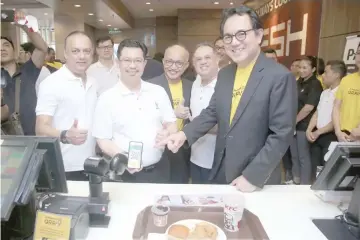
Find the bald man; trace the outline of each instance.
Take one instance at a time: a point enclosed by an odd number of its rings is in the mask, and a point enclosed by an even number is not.
[[[192,82],[181,77],[189,65],[189,52],[184,46],[176,44],[171,46],[166,49],[163,60],[164,74],[149,80],[150,83],[153,83],[163,87],[167,93],[171,102],[177,118],[177,124],[178,130],[182,130],[183,126],[188,123],[191,115],[189,105],[190,107],[190,102]],[[167,154],[170,161],[170,165],[171,183],[188,183],[189,179],[189,170],[190,150],[183,148],[180,151],[174,154],[166,149],[165,154]]]
[[[76,31],[69,34],[65,39],[65,48],[64,55],[67,63],[61,68],[52,74],[40,83],[36,111],[36,134],[41,136],[58,137],[61,143],[61,148],[67,180],[87,181],[87,177],[83,170],[84,161],[89,157],[95,155],[95,139],[91,133],[92,122],[94,117],[95,106],[97,99],[97,90],[94,84],[96,80],[86,75],[86,71],[91,64],[94,50],[92,42],[85,32]]]

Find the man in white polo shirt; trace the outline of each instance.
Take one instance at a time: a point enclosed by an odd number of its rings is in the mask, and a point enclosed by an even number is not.
[[[92,77],[95,78],[98,94],[99,95],[112,87],[117,83],[120,76],[120,73],[117,61],[114,57],[114,43],[112,39],[108,36],[104,36],[96,40],[96,52],[98,56],[98,61],[90,66],[87,71],[87,74]]]
[[[311,143],[310,147],[312,167],[312,178],[315,179],[317,166],[324,165],[324,157],[328,150],[329,146],[332,141],[338,141],[334,131],[334,126],[332,120],[332,112],[334,104],[335,96],[337,90],[341,80],[346,74],[346,67],[343,61],[334,60],[328,62],[325,68],[325,72],[323,75],[323,81],[327,89],[322,92],[317,108],[317,110],[312,117],[306,132],[307,139]]]
[[[198,75],[192,86],[190,105],[191,113],[193,118],[199,115],[203,109],[207,107],[214,91],[217,80],[218,68],[218,63],[219,59],[216,54],[214,47],[206,43],[202,43],[196,46],[193,57],[193,61],[194,67]],[[213,128],[207,134],[197,140],[191,147],[191,155],[190,162],[191,160],[190,170],[192,183],[197,184],[203,184],[208,183],[209,174],[213,164],[214,155],[216,140],[217,126]]]
[[[119,153],[128,152],[130,142],[139,142],[143,143],[141,168],[137,169],[127,168],[121,178],[126,182],[161,183],[168,183],[170,178],[169,173],[169,163],[162,149],[156,146],[157,142],[164,140],[169,134],[177,131],[176,118],[172,108],[171,103],[165,91],[162,87],[141,80],[146,62],[145,58],[146,54],[142,44],[136,40],[126,39],[120,43],[117,53],[119,60],[119,66],[121,73],[121,78],[115,86],[101,95],[98,101],[95,113],[95,118],[93,128],[93,136],[95,137],[100,148],[106,155],[112,157]]]
[[[42,136],[59,137],[61,142],[61,148],[66,174],[67,180],[88,180],[83,171],[84,160],[89,157],[95,155],[95,139],[92,137],[91,130],[95,107],[97,99],[96,89],[92,82],[95,80],[85,74],[92,61],[93,51],[93,45],[89,37],[84,32],[76,31],[69,34],[65,40],[65,54],[66,64],[48,77],[40,84],[36,112],[37,117],[36,122],[36,134]]]

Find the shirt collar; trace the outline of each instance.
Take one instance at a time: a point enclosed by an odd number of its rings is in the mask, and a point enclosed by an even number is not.
[[[83,81],[82,78],[75,76],[69,69],[65,63],[60,69],[59,71],[62,71],[64,75],[65,75],[67,80],[72,81]],[[86,75],[86,89],[89,89],[91,85],[92,87],[93,82],[90,77]]]
[[[119,88],[122,95],[125,96],[136,94],[138,94],[134,92],[128,89],[129,88],[125,86],[121,80],[120,80],[118,84],[118,88]],[[139,93],[140,96],[143,93],[148,91],[149,89],[149,85],[145,81],[141,80],[141,85]]]

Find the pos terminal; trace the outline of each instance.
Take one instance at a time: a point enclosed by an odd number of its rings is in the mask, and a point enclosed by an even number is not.
[[[39,228],[46,228],[46,224],[58,226],[67,223],[68,230],[65,239],[62,234],[61,239],[81,240],[86,238],[90,227],[107,227],[111,218],[108,216],[109,194],[103,192],[102,187],[103,178],[115,179],[123,170],[127,164],[127,156],[120,154],[111,159],[106,159],[99,157],[91,157],[85,160],[84,169],[89,176],[89,185],[90,195],[86,197],[70,196],[63,194],[68,192],[62,156],[58,139],[49,137],[17,136],[1,136],[1,239],[31,239],[33,233],[35,238],[46,239],[59,239],[56,237],[39,235]],[[49,228],[41,232],[48,234]]]

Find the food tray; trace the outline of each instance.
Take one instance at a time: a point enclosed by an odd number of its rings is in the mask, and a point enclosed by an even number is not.
[[[197,219],[207,221],[216,225],[223,230],[226,235],[228,240],[267,240],[269,239],[258,217],[246,209],[244,211],[240,229],[238,232],[229,232],[224,229],[224,212],[222,207],[179,207],[171,206],[168,216],[167,225],[163,227],[158,227],[154,225],[151,209],[152,206],[148,206],[138,214],[138,215],[133,233],[133,240],[146,240],[149,233],[157,233],[164,234],[170,225],[181,220],[190,219]]]

